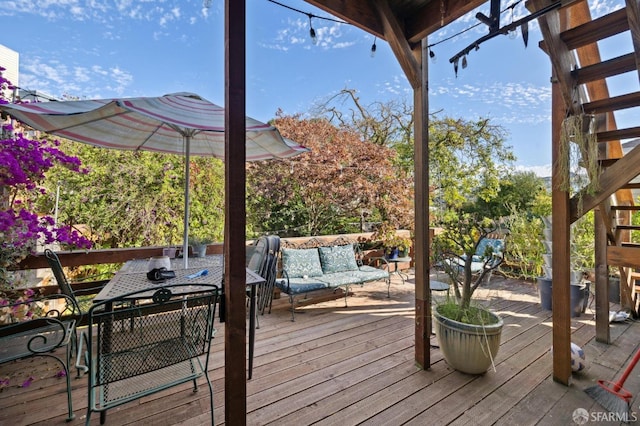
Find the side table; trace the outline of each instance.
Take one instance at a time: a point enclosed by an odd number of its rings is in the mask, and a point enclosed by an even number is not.
[[[394,268],[390,273],[390,277],[393,273],[394,274],[398,275],[401,279],[403,285],[405,282],[405,276],[407,280],[409,277],[407,273],[401,272],[398,268],[398,263],[408,263],[412,261],[412,257],[398,257],[391,259],[387,259],[387,261],[394,264]]]

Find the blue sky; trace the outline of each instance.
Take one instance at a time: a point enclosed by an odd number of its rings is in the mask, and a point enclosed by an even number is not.
[[[180,91],[195,92],[221,106],[224,102],[224,2],[220,0],[5,0],[0,5],[0,43],[20,54],[20,87],[59,96],[66,94],[83,98],[154,96]],[[280,108],[286,113],[307,113],[316,104],[345,88],[356,90],[364,104],[389,100],[412,99],[411,88],[386,42],[377,39],[377,54],[371,58],[372,36],[353,26],[315,18],[311,21],[318,36],[318,45],[311,44],[308,16],[266,0],[247,0],[247,115],[268,122]],[[430,111],[468,119],[487,117],[507,130],[507,144],[513,147],[519,167],[536,171],[541,176],[550,175],[550,85],[551,67],[548,58],[538,47],[541,36],[535,21],[530,24],[529,44],[526,49],[519,33],[515,39],[499,36],[483,44],[468,56],[468,67],[455,74],[449,58],[488,31],[485,25],[480,25],[449,40],[444,40],[478,23],[475,11],[430,37],[437,60],[429,63]],[[621,7],[622,0],[591,1],[593,17]],[[325,17],[331,16],[300,0],[278,0],[278,2],[307,13]],[[514,9],[513,20],[528,14],[521,1]],[[612,40],[608,49],[615,57],[615,50],[631,40]],[[511,13],[502,14],[502,25],[511,22]],[[633,83],[624,79],[611,85],[638,84],[637,76]],[[489,14],[488,3],[479,10]],[[503,8],[518,1],[503,1]]]

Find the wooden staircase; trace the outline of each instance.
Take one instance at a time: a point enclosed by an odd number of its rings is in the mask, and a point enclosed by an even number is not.
[[[640,184],[634,181],[640,174],[640,144],[624,155],[621,140],[640,138],[640,113],[634,125],[618,129],[614,113],[640,106],[640,92],[635,84],[626,92],[611,97],[606,79],[630,73],[638,80],[640,63],[640,3],[636,0],[628,0],[624,8],[592,20],[588,1],[564,1],[559,9],[540,18],[539,22],[544,39],[540,46],[549,56],[553,66],[554,76],[560,85],[565,109],[565,116],[581,114],[594,115],[596,124],[592,129],[596,134],[600,171],[595,177],[599,180],[599,189],[594,193],[580,192],[570,199],[569,223],[573,223],[588,211],[597,208],[606,233],[605,241],[599,241],[596,231],[596,270],[598,270],[598,259],[606,259],[607,266],[619,268],[621,280],[621,297],[622,307],[636,312],[636,302],[640,289],[633,285],[640,275],[636,270],[640,270],[640,244],[632,244],[632,234],[640,231],[640,226],[632,225],[632,216],[640,211],[640,206],[635,204],[632,190],[640,188]],[[599,44],[603,39],[614,37],[627,37],[632,50],[602,61]],[[548,4],[546,0],[530,0],[527,5],[532,13]],[[606,249],[606,256],[598,256],[598,247]]]

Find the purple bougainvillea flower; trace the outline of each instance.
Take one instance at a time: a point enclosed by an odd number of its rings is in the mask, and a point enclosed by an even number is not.
[[[55,375],[56,378],[61,378],[66,377],[66,373],[65,370],[59,370]]]
[[[20,387],[25,388],[30,386],[34,380],[35,380],[33,376],[29,376],[20,386]]]

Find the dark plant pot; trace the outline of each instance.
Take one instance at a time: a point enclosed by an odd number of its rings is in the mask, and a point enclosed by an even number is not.
[[[542,277],[538,277],[537,280],[538,289],[540,300],[541,305],[543,309],[548,310],[552,310],[552,281],[550,278]]]
[[[609,302],[619,304],[620,302],[620,279],[616,277],[609,277]]]
[[[586,285],[571,284],[570,293],[571,317],[579,317],[586,309],[588,302],[589,287]],[[542,277],[538,277],[537,282],[541,305],[544,310],[552,310],[552,281],[550,278]]]
[[[385,254],[385,257],[390,260],[399,258],[398,257],[399,252],[398,248],[392,248],[390,251]]]

